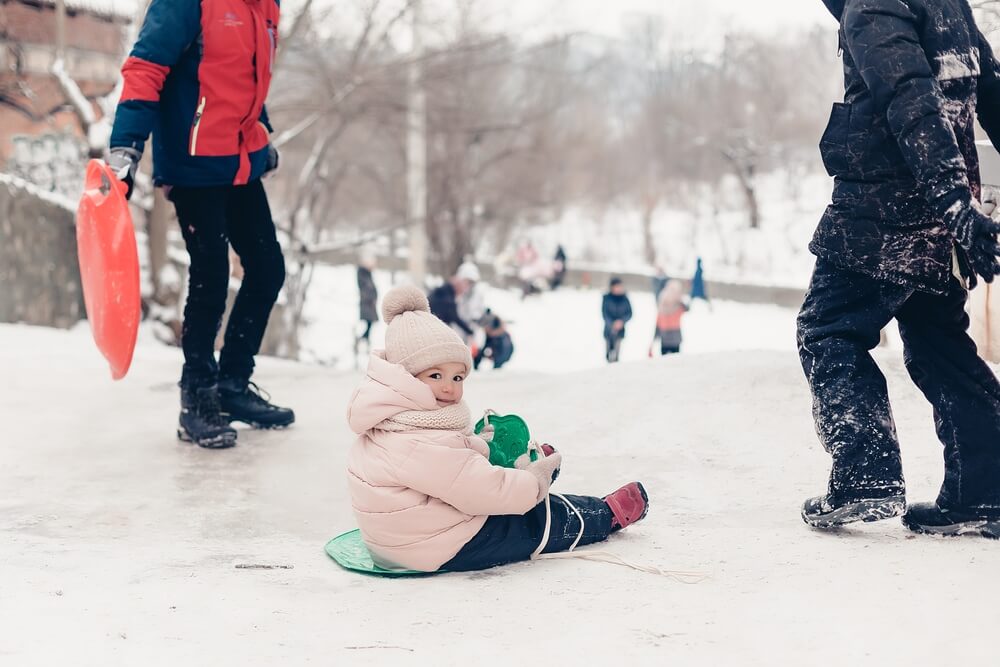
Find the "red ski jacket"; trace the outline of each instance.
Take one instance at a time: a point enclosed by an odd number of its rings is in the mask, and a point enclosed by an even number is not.
[[[153,0],[145,17],[138,40],[123,67],[124,88],[116,113],[110,147],[128,146],[142,151],[149,134],[153,135],[154,181],[158,184],[189,186],[241,185],[260,177],[266,169],[270,127],[264,104],[269,89],[278,36],[279,0]]]

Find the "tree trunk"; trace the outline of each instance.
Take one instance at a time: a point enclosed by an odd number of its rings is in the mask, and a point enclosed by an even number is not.
[[[647,264],[653,266],[657,264],[657,254],[652,231],[653,222],[653,218],[658,206],[657,200],[651,197],[647,197],[644,202],[643,208],[642,221],[643,243],[644,257]]]

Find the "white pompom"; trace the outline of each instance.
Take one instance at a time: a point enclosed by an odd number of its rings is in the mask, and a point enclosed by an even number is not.
[[[406,312],[419,311],[430,312],[428,299],[422,290],[412,285],[404,285],[391,289],[383,298],[382,310],[384,321],[388,324],[397,316]]]

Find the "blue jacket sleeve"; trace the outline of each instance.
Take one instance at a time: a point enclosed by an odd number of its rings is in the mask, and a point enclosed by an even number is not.
[[[201,6],[199,0],[152,0],[143,22],[139,37],[121,70],[124,80],[123,92],[116,111],[110,142],[111,147],[127,146],[142,151],[155,122],[163,85],[172,68],[201,32]]]

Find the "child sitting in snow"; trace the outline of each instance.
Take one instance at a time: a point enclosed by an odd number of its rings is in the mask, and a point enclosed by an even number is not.
[[[683,316],[690,309],[684,301],[684,291],[683,284],[678,280],[669,280],[658,297],[658,308],[655,333],[649,352],[649,356],[653,356],[653,346],[659,338],[661,355],[680,353],[682,339],[682,331],[681,324]]]
[[[383,313],[386,324],[385,350],[372,353],[366,378],[351,399],[348,412],[350,426],[359,436],[349,455],[348,476],[352,504],[363,539],[378,566],[389,569],[469,571],[530,559],[541,541],[546,524],[546,496],[561,463],[561,455],[550,447],[533,463],[527,455],[519,458],[514,469],[490,465],[487,441],[473,434],[470,412],[463,400],[463,383],[473,366],[470,352],[454,331],[430,313],[426,296],[412,285],[393,289],[384,297]],[[583,518],[582,545],[605,540],[611,533],[644,518],[649,503],[642,485],[634,481],[604,498],[565,496]],[[551,527],[544,553],[569,550],[580,533],[580,517],[560,497],[550,497]]]

